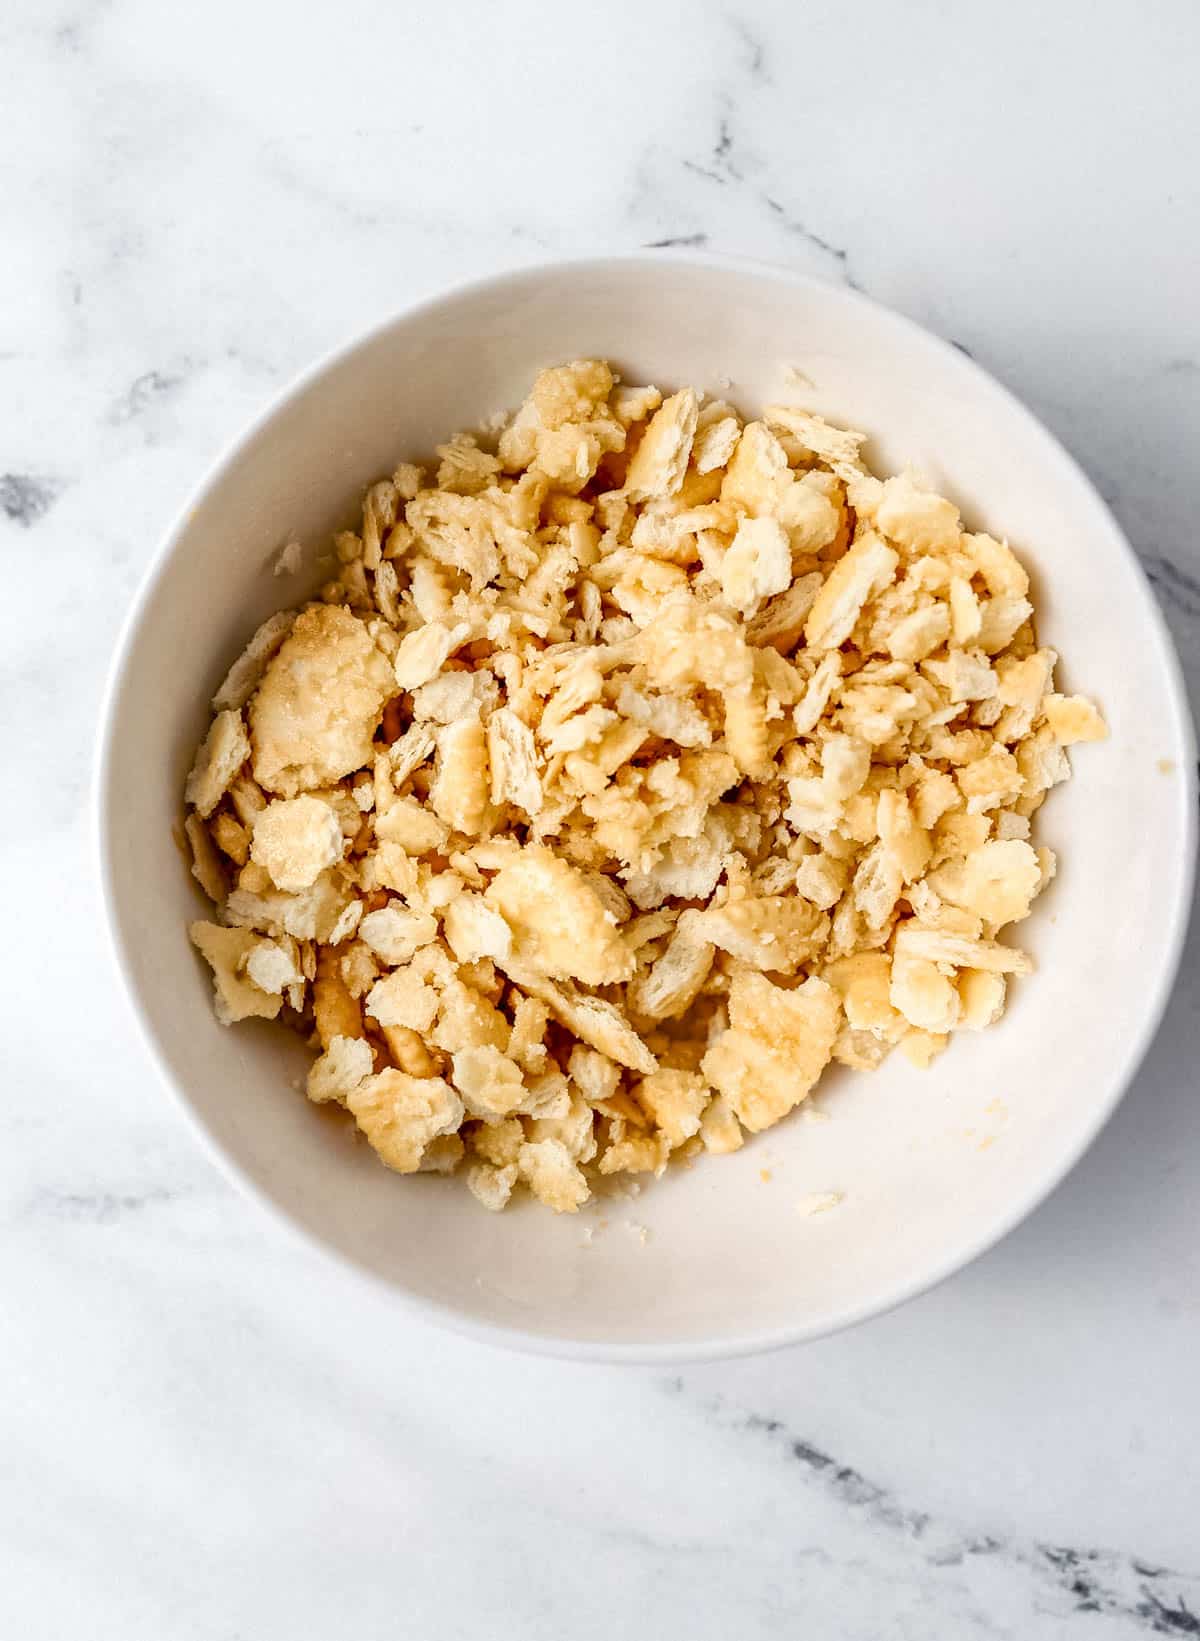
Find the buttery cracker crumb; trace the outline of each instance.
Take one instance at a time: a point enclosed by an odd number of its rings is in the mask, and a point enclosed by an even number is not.
[[[820,1193],[812,1193],[801,1198],[797,1204],[798,1212],[806,1217],[811,1217],[828,1212],[839,1206],[844,1199],[844,1193],[835,1191]]]
[[[190,869],[217,911],[188,931],[211,972],[218,1019],[282,1018],[319,1049],[305,1086],[313,1102],[343,1104],[383,1163],[397,1173],[459,1174],[482,1207],[497,1213],[517,1194],[569,1215],[600,1193],[635,1199],[644,1180],[741,1147],[800,1107],[807,1122],[830,1120],[809,1098],[828,1064],[872,1071],[894,1051],[925,1068],[959,1032],[991,1027],[1034,962],[1008,938],[1055,875],[1057,859],[1035,834],[1042,799],[1108,730],[1096,705],[1055,686],[1056,652],[1037,646],[1029,575],[1005,539],[964,529],[957,506],[910,473],[877,478],[865,465],[863,436],[785,402],[748,421],[720,397],[620,382],[603,360],[578,359],[540,371],[523,406],[437,444],[424,467],[405,460],[364,492],[360,527],[334,537],[331,579],[317,598],[262,622],[222,681],[184,789]],[[290,539],[273,561],[277,576],[303,569],[301,545]],[[828,1213],[841,1192],[802,1197],[800,1213]]]
[[[278,554],[273,566],[273,574],[277,576],[294,574],[299,571],[302,563],[302,547],[298,540],[293,538],[287,542]]]

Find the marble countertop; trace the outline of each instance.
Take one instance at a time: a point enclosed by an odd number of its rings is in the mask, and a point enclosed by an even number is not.
[[[10,0],[0,15],[5,253],[0,263],[0,537],[8,590],[0,610],[4,786],[0,862],[8,934],[0,958],[7,1121],[0,1162],[3,1399],[0,1409],[0,1633],[25,1641],[308,1641],[331,1636],[552,1637],[1058,1638],[1200,1635],[1200,1173],[1200,940],[1194,932],[1167,1020],[1126,1103],[1075,1175],[1016,1234],[957,1278],[895,1314],[814,1347],[672,1374],[511,1358],[412,1324],[275,1229],[204,1158],[141,1055],[110,969],[92,884],[87,795],[98,694],[117,626],[162,529],[216,451],[312,357],[413,297],[472,271],[598,246],[702,245],[781,261],[861,288],[960,344],[1033,406],[1097,480],[1144,559],[1200,698],[1200,582],[1195,455],[1200,439],[1200,121],[1194,87],[1200,15],[1186,0],[980,7],[742,3],[548,8],[531,0],[404,8],[356,0],[306,9],[222,0],[186,9],[137,0]]]

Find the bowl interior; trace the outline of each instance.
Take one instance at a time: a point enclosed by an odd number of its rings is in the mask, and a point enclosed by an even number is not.
[[[1146,585],[1109,514],[1063,451],[1018,404],[967,360],[897,317],[843,291],[768,270],[661,259],[614,259],[504,275],[409,312],[303,380],[216,472],[168,542],[134,616],[113,687],[100,795],[103,862],[118,951],[158,1062],[226,1160],[294,1223],[385,1283],[463,1325],[508,1330],[515,1342],[643,1355],[748,1347],[812,1335],[880,1308],[960,1264],[1016,1219],[1054,1183],[1098,1127],[1143,1048],[1171,979],[1190,883],[1189,728],[1169,646]],[[1074,754],[1075,780],[1050,796],[1036,834],[1059,853],[1059,876],[1016,938],[1036,955],[1040,973],[1015,986],[1001,1026],[962,1037],[924,1074],[895,1059],[874,1076],[828,1075],[819,1102],[824,1120],[802,1111],[731,1158],[705,1160],[569,1219],[523,1203],[496,1217],[479,1210],[459,1181],[396,1178],[295,1088],[308,1057],[281,1027],[216,1025],[207,975],[183,932],[203,906],[175,845],[183,777],[207,720],[207,699],[259,620],[319,584],[329,532],[351,517],[365,484],[444,437],[520,400],[538,367],[586,353],[609,357],[633,380],[697,384],[753,410],[787,390],[826,415],[871,432],[870,458],[889,471],[911,463],[960,504],[970,524],[1008,536],[1036,575],[1040,636],[1062,653],[1061,679],[1102,702],[1113,738]],[[299,577],[275,578],[270,564],[293,534],[306,549]],[[807,1214],[806,1198],[839,1192],[836,1209]],[[812,385],[787,387],[792,366]]]

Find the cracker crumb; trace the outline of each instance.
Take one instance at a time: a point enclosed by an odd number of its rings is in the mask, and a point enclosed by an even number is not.
[[[302,547],[298,540],[293,538],[287,542],[278,554],[273,566],[273,574],[277,576],[295,574],[300,570],[302,563]]]
[[[838,1207],[844,1201],[844,1193],[836,1191],[819,1193],[811,1193],[798,1200],[797,1209],[800,1214],[806,1217],[811,1217],[828,1212]]]
[[[333,538],[331,579],[315,598],[261,622],[219,687],[184,789],[189,867],[215,911],[189,930],[211,973],[218,1019],[281,1018],[318,1049],[304,1088],[315,1103],[344,1106],[382,1162],[397,1173],[459,1174],[482,1207],[496,1213],[522,1194],[569,1215],[601,1193],[632,1201],[651,1179],[705,1155],[729,1155],[800,1108],[807,1122],[830,1120],[810,1097],[829,1064],[874,1071],[894,1051],[927,1067],[959,1033],[993,1026],[1034,962],[1009,939],[1056,873],[1056,857],[1034,834],[1043,798],[1108,731],[1096,705],[1055,687],[1056,653],[1037,645],[1029,576],[1007,540],[965,529],[957,507],[914,474],[875,476],[864,463],[864,436],[786,402],[749,421],[721,396],[621,382],[605,361],[580,358],[540,371],[523,405],[396,467],[365,490],[359,527]],[[273,559],[276,576],[302,570],[302,547],[290,539]],[[841,1192],[803,1197],[801,1213],[829,1212]]]

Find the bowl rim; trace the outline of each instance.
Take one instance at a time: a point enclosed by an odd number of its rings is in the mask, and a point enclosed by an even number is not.
[[[859,290],[769,261],[706,250],[645,247],[507,263],[426,292],[324,352],[274,394],[266,405],[226,442],[172,519],[152,554],[120,626],[101,695],[90,798],[90,832],[109,952],[144,1051],[209,1157],[269,1218],[415,1320],[436,1324],[475,1341],[527,1354],[589,1362],[657,1366],[727,1359],[772,1351],[824,1338],[888,1312],[936,1287],[996,1245],[1048,1198],[1087,1152],[1132,1084],[1162,1021],[1179,969],[1190,923],[1197,865],[1197,738],[1177,650],[1145,571],[1119,522],[1082,466],[1020,398],[969,355],[916,321]],[[444,1302],[422,1297],[366,1268],[311,1229],[247,1173],[238,1158],[216,1139],[169,1065],[137,991],[113,881],[112,770],[118,707],[141,623],[193,513],[220,485],[247,445],[304,392],[402,322],[411,322],[444,305],[530,278],[657,264],[767,279],[859,307],[954,360],[958,367],[981,377],[1039,437],[1062,474],[1089,493],[1137,575],[1147,626],[1157,642],[1173,710],[1172,733],[1184,777],[1173,785],[1183,815],[1177,889],[1140,1021],[1075,1141],[1035,1172],[1024,1190],[979,1233],[871,1299],[855,1302],[816,1320],[682,1340],[667,1338],[632,1343],[546,1334],[483,1320]]]

